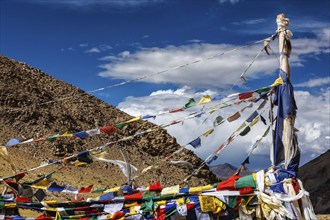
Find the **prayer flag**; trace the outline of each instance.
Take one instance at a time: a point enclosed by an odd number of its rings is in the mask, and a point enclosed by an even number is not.
[[[35,194],[34,195],[39,202],[40,202],[47,196],[45,192],[43,191],[45,190],[39,189],[35,192]]]
[[[227,119],[228,122],[231,122],[236,120],[241,116],[239,112],[236,112],[236,113],[229,117]]]
[[[94,136],[100,134],[100,129],[90,129],[92,130],[87,130],[86,133],[88,133],[89,136]]]
[[[249,91],[251,92],[247,92],[238,94],[239,101],[240,100],[242,100],[247,99],[253,96],[254,91]]]
[[[199,137],[189,143],[192,147],[196,148],[201,146],[201,138]]]
[[[103,195],[100,196],[98,200],[98,201],[111,200],[114,198],[114,193],[112,192],[108,192],[110,193],[107,193]]]
[[[46,189],[49,191],[62,192],[65,188],[66,186],[65,185],[63,186],[58,185],[56,182],[54,182]]]
[[[265,87],[255,90],[256,93],[261,94],[265,92],[267,92],[272,88],[270,85],[269,87]]]
[[[116,130],[116,127],[112,126],[104,126],[106,127],[101,127],[100,130],[101,131],[104,133],[108,134],[109,135],[110,135],[116,132],[117,128]]]
[[[86,193],[90,193],[92,191],[93,185],[91,185],[89,186],[85,188],[86,187],[81,187],[78,192],[79,194]]]
[[[121,129],[128,125],[130,123],[124,122],[116,124],[115,123],[115,127],[118,129]]]
[[[89,135],[86,131],[81,131],[79,132],[73,133],[73,135],[81,139],[84,139],[90,136]]]
[[[266,125],[267,125],[266,120],[261,114],[260,117],[260,118],[262,122]]]
[[[254,111],[248,118],[246,121],[247,122],[252,122],[254,119],[255,118],[258,116],[258,112],[256,111]]]
[[[258,123],[260,120],[260,116],[259,116],[255,118],[250,124],[251,127]]]
[[[144,116],[140,119],[146,119],[151,118],[155,119],[157,117],[154,115],[148,115],[150,114]]]
[[[243,161],[242,165],[249,164],[250,162],[249,161],[249,157],[248,157]]]
[[[179,109],[170,110],[169,113],[173,113],[185,111],[184,110],[183,108],[179,108]]]
[[[221,116],[217,116],[214,122],[213,123],[214,128],[215,127],[223,123],[224,121],[223,117]]]
[[[83,151],[85,152],[80,152],[77,157],[78,161],[81,162],[86,163],[88,164],[93,162],[93,161],[90,155],[89,151]]]
[[[127,121],[125,122],[128,123],[129,123],[137,121],[141,119],[142,117],[143,116],[138,116],[134,118]]]
[[[17,138],[13,138],[9,140],[6,144],[6,146],[11,146],[16,145],[20,143],[20,140]]]
[[[64,192],[67,193],[78,194],[78,189],[72,186],[69,185],[68,184],[62,192],[63,194]]]
[[[214,161],[217,160],[218,156],[217,155],[213,155],[211,159],[209,161],[205,162],[209,165]]]
[[[278,86],[283,84],[284,83],[282,78],[280,75],[274,82],[271,86],[272,87]]]
[[[180,189],[179,185],[174,185],[176,186],[167,187],[162,190],[161,193],[162,196],[165,195],[178,194]]]
[[[210,102],[212,100],[210,96],[209,95],[205,95],[204,97],[203,95],[198,103],[198,105],[204,104]]]
[[[52,181],[52,178],[43,178],[42,180],[38,182],[33,184],[32,187],[35,188],[42,189],[46,190],[48,186]]]
[[[251,128],[248,126],[238,135],[243,136],[244,136],[250,132]]]
[[[192,98],[190,99],[189,99],[188,103],[185,104],[183,108],[186,109],[196,105],[196,103],[194,99]]]
[[[206,137],[213,133],[214,129],[212,129],[214,128],[210,129],[202,134],[202,136],[205,136]]]
[[[46,139],[47,141],[54,142],[57,138],[58,136],[59,138],[60,134],[56,134],[47,138]]]

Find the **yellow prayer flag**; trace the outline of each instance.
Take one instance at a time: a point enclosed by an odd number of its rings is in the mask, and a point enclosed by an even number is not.
[[[186,199],[186,202],[184,198],[180,198],[176,200],[176,204],[179,206],[183,205],[187,203],[191,203],[190,202],[189,198]]]
[[[59,136],[66,137],[73,137],[73,134],[71,133],[66,132],[61,135]]]
[[[212,129],[214,128],[210,129],[202,134],[202,136],[208,137],[207,136],[213,133],[214,129]]]
[[[203,95],[198,103],[198,105],[207,103],[211,101],[212,99],[209,95],[205,95],[204,97]]]
[[[120,189],[120,187],[116,187],[109,189],[103,192],[105,193],[114,192],[118,192]]]
[[[167,200],[160,200],[162,201],[158,201],[156,202],[158,206],[165,205],[167,204]]]
[[[53,180],[52,178],[45,178],[40,181],[36,183],[31,186],[33,188],[43,189],[46,190],[49,185]]]
[[[142,117],[143,116],[138,116],[134,118],[125,122],[125,123],[129,123],[137,121],[141,119]]]
[[[280,75],[274,82],[271,86],[273,87],[276,86],[282,85],[284,83],[282,78]]]
[[[77,166],[85,165],[88,163],[84,162],[82,162],[77,160],[73,162],[72,161],[72,165]]]
[[[235,132],[238,132],[239,131],[246,126],[246,123],[244,121],[241,125]]]
[[[251,127],[258,123],[259,123],[260,119],[260,116],[259,116],[255,118],[250,124]]]

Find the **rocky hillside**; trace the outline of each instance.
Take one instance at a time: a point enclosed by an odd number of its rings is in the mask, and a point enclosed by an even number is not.
[[[4,145],[9,139],[15,137],[21,140],[32,138],[46,137],[61,132],[68,132],[72,133],[114,124],[131,119],[131,116],[69,84],[54,78],[39,70],[31,67],[24,63],[15,61],[4,56],[0,55],[0,144]],[[159,165],[158,169],[147,172],[141,177],[137,178],[137,184],[147,186],[150,181],[160,180],[163,185],[167,186],[180,183],[192,171],[187,168],[176,166],[162,160],[181,147],[176,142],[175,138],[171,137],[165,130],[161,129],[156,132],[152,132],[132,140],[109,146],[106,158],[123,160],[119,150],[120,148],[128,151],[131,163],[141,171],[151,165]],[[60,159],[84,150],[94,148],[110,141],[114,141],[147,129],[157,127],[153,124],[145,121],[137,121],[111,135],[102,134],[84,139],[72,137],[68,138],[60,138],[53,142],[45,141],[31,143],[8,148],[11,160],[19,170],[25,170],[40,164],[44,161]],[[80,186],[92,184],[96,187],[113,186],[122,184],[126,179],[117,167],[111,164],[103,162],[96,162],[80,167],[73,166],[61,168],[59,173],[53,176],[58,182]],[[201,185],[216,181],[215,176],[205,167],[198,175],[192,178],[189,184],[194,185]],[[189,161],[195,169],[202,161],[190,151],[185,150],[172,159]],[[54,165],[30,173],[25,179],[36,179],[38,175],[56,171],[60,168]],[[0,178],[11,174],[9,165],[0,159]],[[40,104],[50,101],[55,101],[48,104]],[[67,99],[60,100],[64,97],[72,97]]]
[[[329,170],[330,162],[330,149],[328,151],[299,168],[299,177],[302,181],[306,190],[310,193],[310,197],[314,208],[315,213],[320,214],[330,214],[330,168]]]

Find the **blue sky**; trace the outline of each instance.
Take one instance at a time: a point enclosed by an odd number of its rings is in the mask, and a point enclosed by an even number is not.
[[[11,58],[25,62],[59,79],[63,80],[84,90],[89,91],[150,74],[211,56],[230,49],[269,37],[276,29],[276,15],[283,12],[290,20],[289,28],[294,34],[292,39],[293,51],[291,58],[291,80],[295,87],[299,111],[296,126],[300,131],[298,135],[302,152],[302,162],[306,162],[330,148],[329,99],[330,69],[329,65],[330,23],[330,0],[310,1],[289,1],[217,0],[191,1],[139,0],[117,1],[95,0],[0,0],[0,53]],[[180,107],[191,97],[197,97],[203,94],[216,95],[247,91],[269,85],[277,76],[278,64],[275,55],[268,56],[263,52],[246,74],[247,83],[239,82],[231,91],[231,87],[261,48],[261,43],[250,47],[176,70],[172,70],[141,81],[95,93],[97,97],[133,115],[158,112],[168,108]],[[235,143],[220,159],[218,163],[229,162],[237,166],[248,149],[241,150],[240,146],[249,146],[254,138],[248,137]],[[170,133],[175,136],[181,145],[202,130],[196,121],[169,129]],[[203,146],[195,152],[204,159],[225,138],[225,134],[220,131],[208,139]],[[250,165],[255,167],[268,165],[267,156],[270,139],[262,144],[255,157],[258,162]],[[154,122],[160,124],[178,117],[170,115],[162,118]],[[241,157],[234,157],[232,152],[241,152]],[[276,41],[270,46],[277,53]],[[264,128],[260,127],[256,132],[260,134]]]

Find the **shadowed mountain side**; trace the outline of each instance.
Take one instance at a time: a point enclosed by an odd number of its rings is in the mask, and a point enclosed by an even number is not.
[[[15,61],[4,56],[0,55],[0,142],[3,146],[8,140],[14,137],[24,140],[30,138],[46,137],[61,132],[67,132],[72,133],[114,124],[131,119],[131,116],[69,84],[54,78],[39,70],[20,62]],[[176,143],[175,138],[171,137],[165,130],[160,129],[132,140],[113,145],[108,148],[106,159],[124,160],[118,149],[122,148],[128,151],[131,164],[138,168],[138,174],[145,168],[151,165],[159,165],[158,169],[152,170],[137,178],[137,183],[144,186],[148,185],[150,181],[160,180],[164,186],[179,184],[192,171],[187,168],[178,167],[162,160],[181,147]],[[119,139],[158,126],[145,121],[137,121],[111,135],[102,134],[84,139],[73,137],[62,137],[53,142],[45,141],[21,145],[8,148],[11,160],[19,170],[25,170],[40,164],[42,161],[57,160],[85,150],[101,146],[105,143]],[[121,185],[126,179],[117,166],[103,162],[95,162],[81,167],[70,167],[52,166],[31,172],[24,180],[36,179],[38,175],[61,169],[61,173],[54,175],[56,181],[77,186],[85,186],[92,183],[96,187]],[[190,186],[202,185],[217,181],[215,177],[205,166],[200,172],[189,181]],[[194,153],[188,150],[184,150],[171,160],[184,160],[191,163],[195,169],[203,162]],[[7,163],[0,161],[0,177],[12,174]],[[39,103],[54,101],[54,103],[43,105]],[[59,100],[65,97],[71,97],[63,100]]]
[[[310,193],[310,197],[314,208],[315,213],[320,214],[330,214],[330,168],[329,170],[330,164],[330,149],[328,151],[299,168],[299,177],[302,181],[306,190]]]

